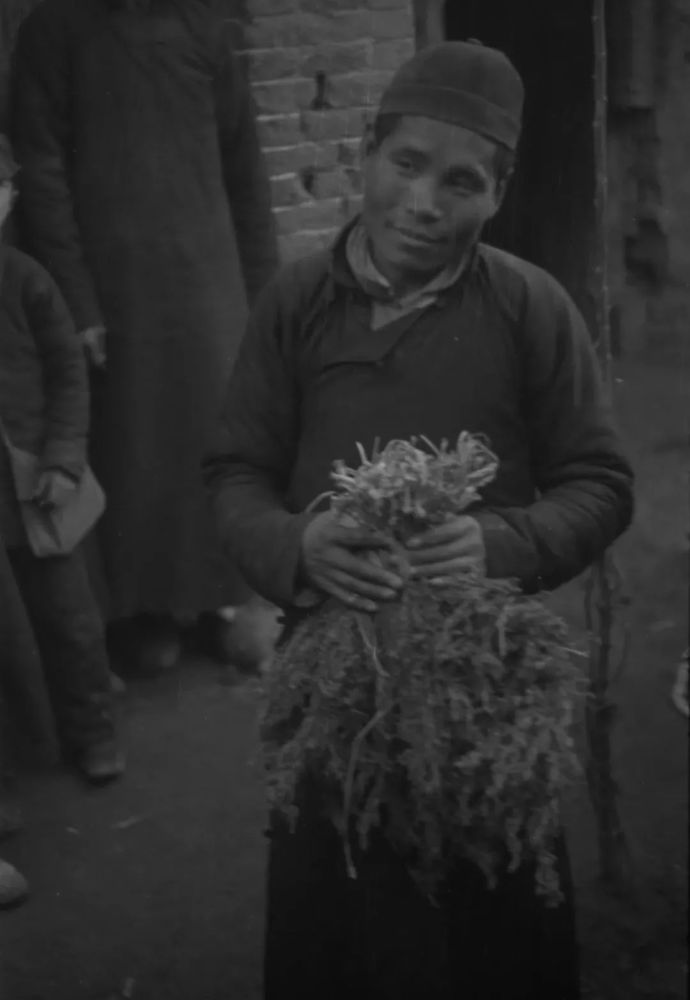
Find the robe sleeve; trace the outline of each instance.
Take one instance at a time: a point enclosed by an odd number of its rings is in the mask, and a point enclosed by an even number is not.
[[[44,469],[58,469],[78,480],[82,475],[86,462],[87,440],[89,417],[89,388],[87,368],[83,350],[71,317],[62,297],[54,283],[41,268],[30,271],[23,290],[24,306],[41,364],[45,389],[45,430],[41,464]]]
[[[238,245],[247,295],[250,305],[275,271],[278,263],[277,241],[272,206],[271,190],[265,161],[259,141],[256,122],[256,111],[249,85],[228,41],[224,46],[215,82],[219,139],[225,184],[230,204]]]
[[[633,475],[618,438],[604,394],[597,361],[584,320],[562,288],[544,274],[544,284],[530,290],[520,324],[524,350],[525,408],[538,499],[528,507],[498,507],[481,510],[476,514],[485,538],[488,576],[518,579],[528,591],[557,587],[578,575],[607,549],[629,525],[633,510]]]
[[[19,30],[13,68],[11,117],[14,145],[21,168],[18,178],[20,197],[19,212],[22,235],[28,249],[47,269],[56,281],[80,330],[103,322],[94,284],[84,258],[70,184],[69,152],[73,141],[71,117],[69,30],[60,13],[50,4],[41,4],[24,22]]]
[[[224,549],[240,570],[249,584],[261,595],[278,606],[287,607],[295,603],[302,535],[313,514],[305,513],[293,514],[286,508],[285,495],[297,448],[299,409],[299,394],[289,330],[290,323],[281,304],[288,296],[279,289],[287,280],[282,277],[267,286],[259,298],[249,323],[228,388],[223,413],[215,440],[204,463],[205,480],[212,496],[216,520]]]

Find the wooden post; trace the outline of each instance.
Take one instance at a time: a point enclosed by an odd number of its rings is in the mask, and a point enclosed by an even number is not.
[[[596,817],[601,878],[608,886],[620,890],[629,884],[630,867],[629,854],[617,803],[617,787],[613,776],[611,739],[616,709],[610,699],[610,684],[622,667],[627,651],[627,640],[622,642],[622,654],[617,655],[618,611],[627,603],[622,579],[610,550],[591,569],[586,587],[585,606],[590,645],[589,654],[589,689],[585,712],[587,743],[586,773],[590,796]],[[595,199],[594,283],[596,299],[597,348],[606,392],[611,406],[613,397],[612,355],[611,350],[607,237],[608,177],[607,84],[607,44],[604,0],[593,0],[594,100],[594,141]]]
[[[415,23],[416,47],[420,49],[445,40],[445,0],[413,0]]]

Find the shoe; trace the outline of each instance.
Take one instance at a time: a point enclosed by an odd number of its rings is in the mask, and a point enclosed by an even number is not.
[[[27,898],[29,891],[28,884],[25,878],[14,866],[0,858],[0,909],[8,908],[19,905]]]
[[[104,784],[120,777],[125,772],[125,758],[122,750],[114,739],[107,739],[92,744],[83,749],[77,759],[77,766],[86,779],[93,784]]]
[[[0,800],[0,840],[7,838],[19,832],[23,829],[23,820],[20,808],[13,803],[6,801]]]

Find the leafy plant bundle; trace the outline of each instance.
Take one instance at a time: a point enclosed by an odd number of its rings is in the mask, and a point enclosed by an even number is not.
[[[298,788],[303,777],[313,776],[332,798],[332,817],[341,830],[349,872],[354,877],[353,844],[365,851],[374,830],[382,832],[407,861],[409,870],[432,899],[456,862],[468,858],[480,867],[493,887],[502,873],[529,862],[534,865],[536,891],[552,906],[562,899],[553,851],[560,827],[560,795],[566,782],[580,771],[569,732],[582,681],[566,647],[566,628],[538,599],[525,597],[513,583],[465,575],[439,589],[419,580],[409,580],[400,599],[385,605],[374,615],[356,612],[331,599],[306,618],[279,650],[267,677],[262,728],[269,801],[294,823],[298,815]],[[398,544],[415,531],[457,515],[478,499],[480,489],[496,474],[497,460],[480,440],[463,433],[454,448],[417,448],[417,442],[392,442],[354,470],[336,463],[332,506],[343,518],[385,530]]]

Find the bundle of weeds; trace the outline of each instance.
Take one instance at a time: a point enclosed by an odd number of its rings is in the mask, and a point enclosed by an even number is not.
[[[342,833],[348,868],[354,876],[353,840],[365,851],[374,830],[382,832],[405,859],[413,876],[433,899],[458,860],[469,859],[480,867],[493,887],[502,873],[526,864],[534,865],[536,891],[552,906],[562,898],[555,863],[555,843],[560,831],[560,798],[565,784],[579,771],[569,731],[582,682],[566,648],[566,628],[537,598],[525,597],[513,583],[466,575],[439,589],[419,580],[408,581],[401,598],[370,616],[329,600],[302,622],[279,651],[266,681],[266,700],[262,727],[270,804],[296,822],[299,785],[306,776],[318,782],[340,806],[333,815]],[[395,442],[353,471],[337,466],[334,506],[346,518],[387,530],[397,542],[425,526],[456,515],[476,501],[479,488],[495,474],[496,460],[482,443],[464,434],[455,449],[418,449],[415,443]]]

